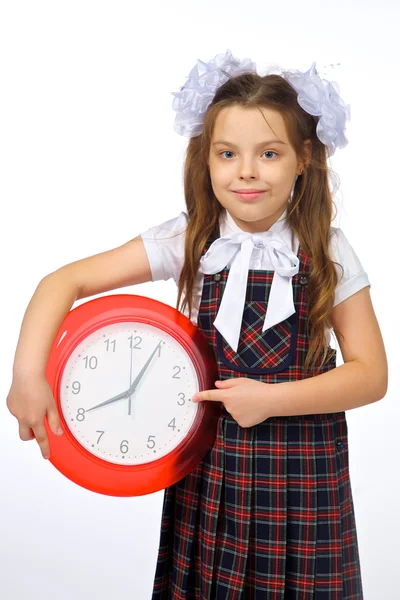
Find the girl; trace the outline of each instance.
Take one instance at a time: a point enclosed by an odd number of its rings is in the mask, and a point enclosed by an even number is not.
[[[206,64],[200,60],[174,99],[177,132],[190,137],[185,165],[184,184],[187,211],[117,248],[64,266],[42,279],[27,309],[15,355],[13,380],[6,404],[18,421],[21,440],[37,439],[45,459],[50,454],[43,419],[46,413],[52,431],[60,430],[60,420],[44,373],[51,345],[62,321],[76,300],[137,283],[174,278],[178,285],[177,307],[184,311],[204,331],[214,352],[220,376],[215,389],[200,392],[192,401],[219,401],[222,407],[215,443],[195,470],[165,491],[153,600],[328,600],[361,600],[363,596],[354,509],[350,481],[346,410],[382,399],[387,390],[387,362],[383,343],[370,298],[368,277],[340,228],[331,227],[333,200],[328,184],[327,157],[348,142],[343,134],[348,110],[331,84],[319,78],[314,65],[307,73],[289,72],[259,76],[250,60],[238,61],[228,51]],[[336,369],[336,351],[329,346],[331,327],[338,338],[345,363]],[[39,331],[43,346],[37,349]]]

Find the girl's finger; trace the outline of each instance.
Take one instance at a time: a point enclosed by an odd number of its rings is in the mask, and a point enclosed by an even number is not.
[[[48,438],[47,433],[45,427],[43,423],[41,423],[32,428],[36,439],[40,447],[42,454],[43,458],[48,459],[50,456],[50,451]]]
[[[62,435],[63,432],[60,419],[59,416],[55,403],[51,403],[53,404],[48,408],[47,413],[47,417],[49,426],[53,433],[57,435]]]
[[[21,440],[25,441],[29,441],[35,438],[35,437],[31,428],[27,425],[26,425],[19,423],[19,435]]]

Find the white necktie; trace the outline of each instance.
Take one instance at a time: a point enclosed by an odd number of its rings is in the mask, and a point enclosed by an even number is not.
[[[203,273],[214,274],[220,271],[232,260],[224,292],[218,313],[213,324],[236,353],[237,351],[245,301],[249,266],[253,247],[266,248],[274,273],[262,332],[292,315],[295,311],[293,299],[292,278],[299,270],[299,260],[295,253],[285,244],[279,234],[273,231],[260,233],[238,232],[232,235],[228,234],[215,240],[200,261],[200,269]]]

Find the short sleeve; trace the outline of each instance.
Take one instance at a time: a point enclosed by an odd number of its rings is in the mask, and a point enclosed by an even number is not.
[[[364,270],[360,260],[341,229],[333,227],[331,227],[330,250],[332,259],[343,267],[343,276],[342,269],[337,265],[335,265],[338,273],[338,283],[335,292],[335,299],[334,306],[335,306],[366,286],[371,286],[367,273]]]
[[[152,275],[152,281],[165,280],[172,278],[177,282],[179,278],[183,265],[184,257],[184,243],[188,217],[186,213],[182,211],[178,216],[153,227],[140,234],[147,254],[151,269]]]

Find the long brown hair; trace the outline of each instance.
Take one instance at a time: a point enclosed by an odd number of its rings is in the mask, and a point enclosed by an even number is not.
[[[303,250],[310,258],[311,270],[308,280],[308,319],[309,347],[304,366],[306,372],[316,372],[325,361],[330,348],[325,337],[325,328],[332,328],[330,317],[334,302],[334,294],[338,279],[335,263],[329,255],[329,238],[333,209],[333,200],[329,186],[326,147],[316,136],[317,118],[304,111],[297,101],[297,92],[282,76],[275,74],[261,76],[252,71],[228,79],[217,91],[205,115],[201,134],[189,139],[184,166],[184,192],[188,216],[188,222],[185,235],[184,262],[178,283],[177,310],[184,294],[180,310],[184,311],[186,305],[191,316],[193,287],[204,245],[217,223],[224,208],[216,198],[211,185],[208,163],[209,152],[213,130],[219,112],[225,107],[238,106],[244,108],[265,107],[278,111],[284,120],[289,139],[297,155],[307,166],[303,174],[298,177],[294,189],[292,203],[287,212],[288,223],[297,235]],[[304,145],[305,140],[311,141],[311,151],[306,156]]]

